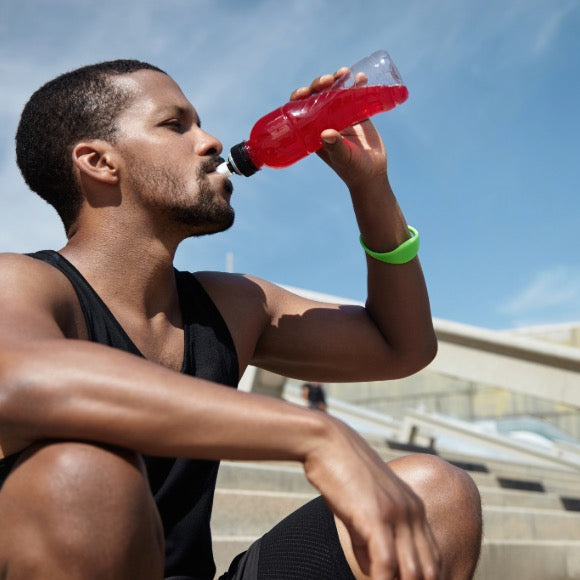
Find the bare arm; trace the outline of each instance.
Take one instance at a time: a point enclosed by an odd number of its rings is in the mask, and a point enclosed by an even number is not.
[[[409,237],[407,223],[391,188],[387,173],[386,153],[381,138],[369,120],[353,127],[340,136],[333,131],[327,131],[328,145],[321,155],[348,186],[361,235],[367,246],[378,252],[387,252],[396,248]],[[418,257],[405,264],[398,265],[388,264],[366,255],[367,269],[367,294],[366,311],[388,345],[391,365],[402,370],[401,375],[415,372],[431,361],[436,352],[436,341],[425,283]]]
[[[275,400],[238,392],[233,389],[177,373],[141,358],[106,346],[69,338],[72,326],[71,315],[76,299],[60,273],[39,261],[19,256],[3,256],[0,261],[4,275],[0,283],[0,442],[5,456],[35,441],[50,438],[83,439],[118,445],[144,453],[202,458],[304,459],[306,433],[317,427],[303,410]],[[259,434],[275,426],[281,427],[279,441],[274,437],[265,438]]]
[[[335,514],[347,524],[362,567],[374,578],[392,577],[392,570],[422,565],[423,570],[435,568],[431,536],[419,501],[352,429],[324,414],[316,413],[271,398],[248,394],[173,372],[138,357],[97,344],[65,337],[76,325],[69,319],[74,297],[53,268],[26,257],[1,257],[0,265],[5,275],[0,281],[0,442],[3,455],[11,454],[40,439],[86,440],[113,444],[145,453],[199,458],[276,459],[301,461],[308,479],[322,494]]]
[[[268,319],[253,354],[252,363],[283,375],[307,380],[328,381],[361,381],[391,379],[410,375],[427,365],[434,357],[437,347],[426,287],[418,257],[403,265],[387,264],[366,256],[368,293],[365,307],[316,303],[294,295],[262,280],[252,279],[262,292]],[[386,152],[380,136],[369,120],[340,133],[332,130],[325,131],[322,136],[326,143],[320,155],[344,182],[349,190],[357,222],[366,245],[377,252],[392,251],[409,237],[406,221],[391,188],[388,178]],[[232,303],[232,293],[223,293],[223,283],[208,275],[203,281],[230,321],[241,306]],[[302,98],[328,85],[333,76],[327,75],[314,81],[311,87],[294,91],[293,98]],[[239,295],[243,296],[246,285],[239,284]],[[365,258],[361,248],[361,260]]]

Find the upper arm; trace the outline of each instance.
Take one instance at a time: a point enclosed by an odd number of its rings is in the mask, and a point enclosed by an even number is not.
[[[268,307],[271,317],[257,345],[253,363],[283,375],[309,380],[346,382],[389,379],[404,374],[395,353],[370,316],[364,306],[352,304],[337,304],[308,299],[274,285],[263,283],[268,302]]]
[[[0,422],[0,456],[22,448],[31,442],[31,438],[22,434],[16,425],[12,425],[15,409],[13,401],[22,399],[19,409],[33,409],[28,399],[20,397],[19,393],[26,393],[30,377],[39,356],[44,355],[48,361],[54,355],[56,342],[61,343],[70,335],[75,337],[74,292],[63,276],[54,268],[38,260],[26,256],[11,254],[0,254],[0,343],[0,413],[4,419]]]
[[[213,273],[196,274],[223,315],[236,344],[241,366],[252,364],[283,375],[303,379],[323,381],[358,381],[394,378],[408,373],[363,306],[326,303],[305,298],[264,280],[255,277]]]

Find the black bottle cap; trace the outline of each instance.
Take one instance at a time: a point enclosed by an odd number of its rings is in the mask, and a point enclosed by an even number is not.
[[[230,151],[229,161],[236,173],[249,177],[259,170],[252,161],[249,156],[244,141],[232,147]]]

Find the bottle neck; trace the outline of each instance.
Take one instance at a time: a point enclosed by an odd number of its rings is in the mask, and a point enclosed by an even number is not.
[[[245,141],[239,143],[231,148],[228,163],[229,169],[238,174],[248,177],[254,174],[260,169],[252,160],[248,151],[247,142]]]

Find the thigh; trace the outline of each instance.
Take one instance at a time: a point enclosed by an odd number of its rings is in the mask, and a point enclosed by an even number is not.
[[[0,492],[0,579],[3,571],[9,580],[21,578],[82,578],[86,580],[101,577],[112,579],[134,577],[159,580],[163,575],[163,536],[158,514],[149,490],[140,456],[124,450],[80,442],[48,442],[35,445],[24,452],[6,480]]]

